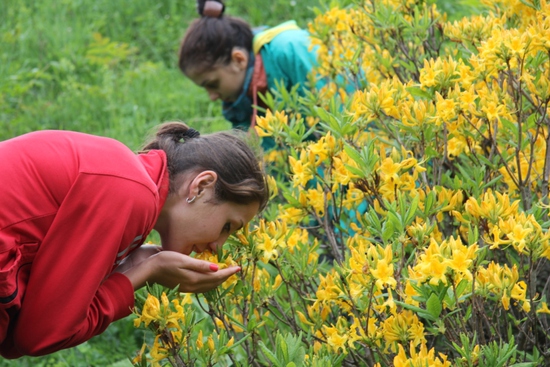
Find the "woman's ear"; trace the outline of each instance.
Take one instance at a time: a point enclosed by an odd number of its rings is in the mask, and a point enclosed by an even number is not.
[[[236,67],[237,66],[240,70],[246,70],[247,66],[248,66],[249,56],[248,52],[242,48],[238,47],[234,47],[232,51],[231,56],[232,61]]]
[[[210,188],[214,188],[215,184],[217,180],[217,173],[213,171],[207,170],[209,171],[203,171],[198,174],[192,181],[190,187],[190,195],[191,197],[195,196],[199,197],[203,194],[206,189]]]

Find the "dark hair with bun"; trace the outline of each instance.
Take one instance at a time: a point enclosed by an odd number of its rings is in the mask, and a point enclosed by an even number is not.
[[[227,65],[231,60],[232,51],[235,47],[244,49],[248,52],[252,51],[253,35],[252,30],[249,24],[245,21],[239,18],[223,15],[223,11],[225,7],[221,1],[211,0],[206,1],[202,0],[197,0],[197,9],[202,18],[194,20],[188,28],[180,46],[178,66],[184,74],[191,70],[195,73],[201,73],[218,66]],[[204,14],[208,4],[206,3],[220,3],[223,7],[219,16],[208,16]]]
[[[159,126],[155,136],[142,148],[142,152],[153,150],[163,150],[166,154],[170,180],[170,192],[175,192],[177,179],[180,174],[208,170],[214,171],[218,176],[215,188],[216,198],[222,202],[226,201],[241,204],[259,202],[261,211],[266,205],[269,197],[269,191],[265,174],[260,165],[260,157],[256,155],[244,139],[244,132],[236,130],[228,132],[220,132],[204,135],[180,122],[168,122]]]
[[[197,0],[197,10],[200,16],[217,17],[221,17],[225,10],[225,6],[222,0]]]

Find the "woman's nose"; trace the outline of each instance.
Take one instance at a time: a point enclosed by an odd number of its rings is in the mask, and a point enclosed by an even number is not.
[[[218,247],[219,247],[223,246],[229,235],[227,234],[223,234],[225,235],[221,235],[217,240],[212,242],[208,244],[208,246],[211,250],[214,253],[218,251]]]
[[[217,250],[218,246],[216,242],[212,242],[208,244],[208,246],[212,252],[213,253],[217,253]]]

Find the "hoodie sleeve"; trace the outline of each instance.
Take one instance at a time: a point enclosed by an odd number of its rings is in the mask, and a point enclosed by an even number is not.
[[[149,188],[135,181],[107,175],[81,174],[62,203],[56,216],[42,243],[33,263],[25,296],[14,331],[14,345],[22,355],[43,355],[77,345],[104,331],[111,322],[129,315],[134,304],[134,290],[128,278],[120,273],[111,273],[114,263],[128,247],[146,236],[153,225],[158,212],[156,195]]]

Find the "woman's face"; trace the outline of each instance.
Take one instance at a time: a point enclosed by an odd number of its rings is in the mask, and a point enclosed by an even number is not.
[[[238,98],[242,91],[245,79],[248,62],[248,55],[240,49],[233,50],[231,61],[228,64],[215,67],[214,69],[199,73],[193,70],[193,69],[186,71],[186,76],[199,86],[206,90],[211,100],[214,101],[219,99],[225,102],[234,102]]]
[[[257,213],[259,209],[259,203],[239,204],[230,202],[216,203],[214,192],[215,178],[210,174],[203,175],[206,171],[198,175],[199,185],[190,185],[188,192],[181,195],[175,194],[167,199],[155,228],[160,234],[163,250],[174,251],[188,255],[193,251],[199,253],[208,249],[216,253],[218,247],[222,246],[230,235],[245,226]],[[196,195],[194,202],[188,203],[185,198],[191,198]]]

